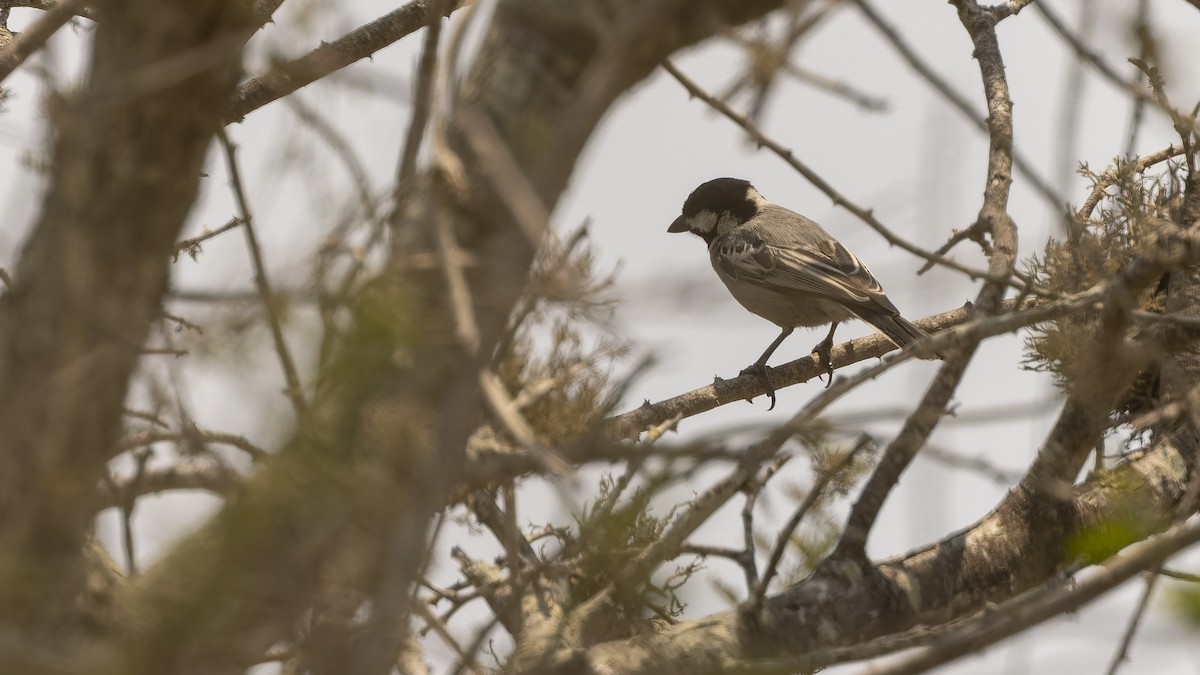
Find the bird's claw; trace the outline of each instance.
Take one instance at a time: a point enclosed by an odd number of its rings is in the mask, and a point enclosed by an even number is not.
[[[832,385],[834,370],[831,359],[832,341],[827,339],[818,344],[813,348],[812,353],[817,354],[818,359],[818,363],[826,377],[825,389]]]
[[[768,411],[772,411],[776,403],[776,399],[775,390],[770,380],[768,373],[769,369],[765,364],[759,363],[755,363],[741,371],[739,375],[753,374],[757,374],[763,382],[765,393],[771,402]]]

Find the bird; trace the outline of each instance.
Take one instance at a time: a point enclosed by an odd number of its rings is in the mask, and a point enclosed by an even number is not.
[[[685,199],[680,216],[667,228],[670,233],[692,232],[708,245],[711,265],[732,296],[747,310],[781,327],[781,333],[743,374],[757,373],[762,379],[773,410],[776,396],[765,365],[773,353],[797,327],[814,327],[830,324],[828,335],[813,348],[828,377],[827,388],[832,381],[831,347],[838,324],[856,317],[875,327],[901,349],[927,334],[902,316],[866,265],[813,220],[766,199],[748,180],[724,177],[702,183]]]

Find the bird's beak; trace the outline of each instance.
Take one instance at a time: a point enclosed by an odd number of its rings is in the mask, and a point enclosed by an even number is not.
[[[689,227],[685,217],[682,215],[675,219],[668,229],[668,232],[675,233],[689,231]]]

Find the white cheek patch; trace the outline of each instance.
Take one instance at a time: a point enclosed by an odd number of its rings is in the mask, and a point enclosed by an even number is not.
[[[717,215],[709,211],[701,211],[689,220],[691,229],[707,233],[712,231],[717,224]]]
[[[757,210],[761,211],[765,207],[772,204],[764,198],[755,188],[751,187],[747,191],[746,197],[756,206]]]

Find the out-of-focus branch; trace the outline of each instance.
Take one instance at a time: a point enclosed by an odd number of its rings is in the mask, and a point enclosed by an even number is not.
[[[426,13],[431,0],[412,0],[397,9],[331,42],[326,43],[304,56],[277,66],[268,73],[239,85],[224,119],[226,124],[238,122],[247,114],[372,54],[427,25]],[[447,14],[458,8],[460,3],[450,1],[447,5]]]
[[[217,134],[225,155],[230,184],[240,213],[239,219],[242,223],[246,241],[255,275],[255,281],[271,333],[275,351],[284,374],[286,385],[285,394],[291,402],[298,419],[302,417],[308,406],[297,368],[284,334],[277,302],[271,291],[271,285],[262,253],[236,155],[236,147],[223,128]]]
[[[175,249],[176,255],[182,253],[186,253],[195,259],[199,254],[203,243],[218,236],[234,229],[242,224],[242,220],[237,217],[233,217],[223,225],[214,230],[207,230],[198,236],[179,241],[176,245]]]
[[[400,196],[405,186],[415,174],[418,155],[433,106],[437,75],[438,51],[442,26],[442,18],[450,13],[459,2],[450,0],[428,0],[426,15],[425,35],[418,67],[414,98],[411,108],[411,117],[397,170],[395,187],[396,203],[401,204]]]
[[[213,665],[230,640],[259,653],[291,629],[306,607],[314,576],[351,530],[367,529],[354,556],[372,565],[393,564],[388,583],[412,584],[425,561],[424,539],[433,516],[443,509],[465,467],[467,440],[482,411],[478,359],[454,340],[454,319],[441,270],[412,270],[403,257],[392,260],[378,277],[366,282],[349,309],[350,324],[316,387],[312,406],[294,435],[206,527],[182,542],[122,600],[141,610],[147,634],[109,670],[159,672],[185,660],[197,671]],[[779,6],[778,0],[708,0],[702,3],[666,0],[648,4],[631,0],[606,6],[619,21],[600,25],[590,3],[561,3],[550,0],[504,0],[497,5],[474,69],[457,95],[482,109],[542,204],[554,208],[587,137],[616,98],[646,76],[666,54],[707,37],[720,25],[744,22]],[[448,147],[461,159],[467,191],[440,190],[436,197],[465,256],[477,263],[464,270],[479,336],[479,355],[490,354],[526,282],[535,247],[495,193],[468,143],[450,123]],[[424,232],[436,196],[419,191],[412,208],[414,231]],[[634,20],[650,10],[664,12],[674,31]],[[414,236],[408,255],[435,253],[432,241]],[[356,592],[368,596],[377,578],[358,579]],[[562,131],[548,136],[526,133],[530,128]]]
[[[1136,81],[1131,81],[1124,78],[1095,52],[1087,47],[1079,37],[1069,30],[1061,18],[1045,3],[1034,3],[1034,9],[1071,48],[1079,59],[1089,65],[1104,78],[1123,93],[1143,102],[1158,106],[1153,96]]]
[[[184,454],[198,446],[202,446],[209,443],[227,445],[238,448],[255,460],[265,459],[268,455],[264,450],[253,444],[243,436],[239,435],[207,431],[192,427],[179,432],[158,430],[144,431],[131,434],[121,439],[116,445],[116,452],[122,452],[132,450],[158,443],[170,442],[184,447]]]
[[[79,11],[83,4],[83,0],[60,0],[47,8],[46,12],[31,26],[0,51],[0,82],[2,82],[30,56],[43,46],[53,34],[69,21]]]
[[[219,124],[220,105],[234,89],[244,43],[257,25],[245,3],[210,0],[191,1],[186,12],[166,12],[152,0],[106,3],[104,20],[95,29],[89,75],[82,89],[59,97],[54,116],[54,143],[42,209],[21,252],[12,288],[0,309],[0,434],[5,440],[4,466],[0,470],[0,546],[7,552],[0,564],[0,624],[5,632],[20,630],[22,647],[35,646],[42,618],[50,622],[55,641],[63,638],[61,609],[83,592],[80,553],[95,509],[96,487],[121,431],[123,403],[150,327],[159,318],[175,242],[195,198],[207,149]]]
[[[177,490],[201,490],[224,496],[232,495],[242,480],[236,473],[214,462],[183,461],[158,469],[147,469],[136,477],[127,476],[115,477],[110,481],[103,482],[98,489],[100,495],[98,508],[120,507],[124,501],[156,493]]]

